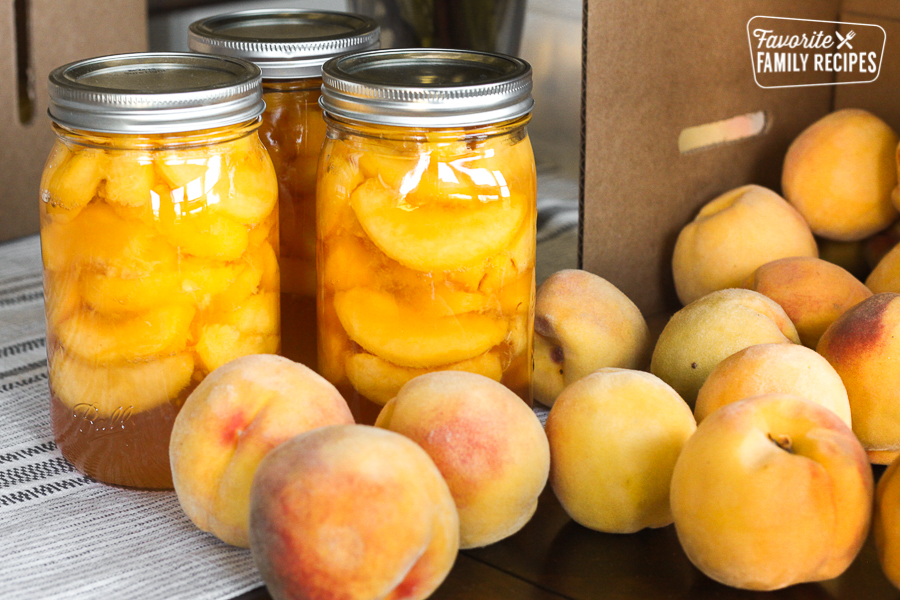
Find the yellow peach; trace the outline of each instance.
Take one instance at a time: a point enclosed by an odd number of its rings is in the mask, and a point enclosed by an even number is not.
[[[884,256],[896,246],[900,240],[900,222],[895,222],[891,227],[859,242],[862,245],[865,262],[870,269],[874,269]],[[895,196],[899,193],[895,189]]]
[[[899,216],[891,201],[891,193],[898,184],[895,157],[899,139],[889,125],[871,113],[858,109],[844,109],[827,115],[814,123],[801,133],[790,146],[785,157],[782,178],[782,187],[785,197],[805,218],[814,233],[826,238],[842,241],[860,240],[888,227]]]
[[[588,272],[577,270],[563,270],[552,275],[544,281],[537,292],[534,327],[535,332],[534,369],[535,399],[550,407],[564,388],[599,368],[616,367],[635,369],[645,366],[651,347],[649,331],[641,312],[621,291],[604,279]]]
[[[864,451],[850,429],[829,409],[792,395],[770,394],[746,399],[723,407],[703,421],[685,445],[675,465],[670,489],[671,507],[678,538],[691,562],[710,578],[730,586],[754,590],[773,590],[799,583],[825,580],[839,576],[854,560],[867,537],[873,501],[873,477]]]
[[[478,374],[456,371],[441,371],[419,376],[405,384],[394,399],[384,405],[375,425],[405,435],[420,445],[434,461],[449,486],[459,514],[461,549],[487,545],[512,535],[528,522],[536,509],[538,497],[547,482],[550,457],[548,443],[540,422],[531,409],[517,396],[503,385]]]
[[[756,292],[742,289],[727,289],[711,293],[681,309],[667,323],[658,340],[651,359],[651,372],[673,387],[693,409],[698,391],[709,374],[723,359],[748,346],[766,343],[799,343],[799,337],[793,324],[780,306],[770,299]]]
[[[875,491],[875,506],[873,520],[874,537],[880,564],[885,575],[895,587],[900,588],[900,482],[897,474],[900,469],[900,460],[894,460],[881,476]]]
[[[308,368],[284,358],[271,355],[254,355],[240,358],[221,367],[205,378],[186,400],[174,423],[170,443],[170,458],[174,485],[178,499],[187,516],[202,530],[210,532],[229,544],[249,547],[250,486],[260,461],[276,446],[305,431],[326,425],[349,424],[353,422],[347,405],[334,387]]]
[[[889,292],[900,293],[900,246],[896,246],[882,257],[868,277],[865,282],[867,287],[875,294]]]
[[[415,443],[395,433],[361,425],[323,427],[295,437],[268,454],[260,464],[251,491],[250,538],[252,554],[270,594],[276,599],[337,597],[347,600],[424,600],[438,587],[453,566],[458,547],[459,522],[449,489],[429,456]]]
[[[847,311],[827,329],[816,349],[834,368],[841,377],[849,398],[854,432],[868,452],[871,462],[879,464],[888,464],[900,454],[900,364],[900,295],[893,293],[881,293],[873,296]]]
[[[818,257],[818,249],[809,227],[797,210],[774,192],[758,185],[747,185],[725,193],[705,205],[694,220],[682,229],[676,241],[672,262],[675,285],[679,299],[686,305],[713,291],[740,286],[743,281],[761,265],[782,258],[796,256]]]
[[[690,409],[674,390],[657,377],[645,372],[603,367],[567,387],[554,403],[546,423],[546,431],[551,451],[550,483],[563,508],[579,524],[596,530],[613,533],[630,533],[649,527],[654,528],[666,526],[672,522],[669,500],[669,485],[674,466],[683,445],[697,428]]]
[[[830,324],[848,309],[871,296],[872,292],[851,274],[840,267],[820,259],[809,257],[795,257],[777,260],[759,267],[745,283],[743,287],[759,292],[775,301],[783,308],[794,324],[802,343],[811,348],[815,348],[821,336]]]
[[[753,396],[772,393],[792,394],[819,404],[833,411],[846,425],[851,426],[851,410],[846,390],[838,374],[822,356],[807,347],[795,344],[776,343],[755,345],[739,351],[724,359],[713,369],[698,392],[694,415],[698,423],[703,421],[708,415],[725,405]]]

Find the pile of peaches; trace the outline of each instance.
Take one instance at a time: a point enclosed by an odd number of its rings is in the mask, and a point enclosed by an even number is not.
[[[599,531],[622,534],[673,523],[689,560],[714,580],[739,588],[767,590],[839,576],[856,557],[873,522],[885,574],[900,585],[900,467],[890,466],[875,489],[871,464],[889,464],[900,452],[900,293],[900,247],[889,250],[900,234],[890,228],[899,217],[897,135],[879,118],[858,109],[835,112],[809,127],[792,143],[785,160],[782,195],[758,186],[743,186],[709,202],[677,237],[672,269],[682,307],[655,336],[635,304],[605,279],[576,269],[553,274],[538,290],[535,312],[534,397],[551,409],[544,429],[531,409],[502,384],[474,372],[442,371],[411,378],[385,405],[374,427],[356,425],[336,388],[305,366],[271,355],[245,356],[214,370],[188,398],[173,428],[170,457],[177,496],[193,523],[232,545],[249,546],[273,598],[426,598],[450,571],[458,550],[490,544],[517,532],[531,517],[548,479],[563,508],[578,523]],[[873,264],[865,284],[857,278],[866,259]]]

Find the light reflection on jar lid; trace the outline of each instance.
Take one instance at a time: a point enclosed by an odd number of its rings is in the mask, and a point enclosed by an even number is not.
[[[326,112],[339,117],[374,124],[432,128],[461,127],[503,122],[527,115],[533,109],[531,67],[527,62],[511,56],[471,51],[436,49],[400,49],[363,52],[332,59],[324,65],[321,105]]]
[[[347,53],[373,49],[379,46],[380,29],[377,23],[369,17],[345,13],[323,11],[279,9],[270,10],[262,9],[217,15],[192,23],[189,28],[188,47],[196,52],[241,58],[255,63],[262,71],[264,79],[286,79],[320,77],[322,65],[330,59]]]
[[[59,67],[50,73],[48,87],[50,100],[48,112],[53,121],[65,127],[96,132],[131,134],[151,134],[195,131],[243,123],[258,117],[264,110],[260,70],[252,63],[238,59],[186,53],[134,53],[99,57],[75,62]]]

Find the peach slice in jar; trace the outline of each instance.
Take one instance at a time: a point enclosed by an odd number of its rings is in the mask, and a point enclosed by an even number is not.
[[[225,156],[225,167],[231,175],[231,185],[226,192],[219,192],[216,203],[209,199],[208,204],[215,212],[222,212],[242,224],[253,225],[262,221],[272,212],[278,199],[278,189],[271,159],[260,144],[256,142],[256,135],[251,135],[231,143],[231,152]]]
[[[400,366],[424,368],[462,361],[484,353],[503,341],[507,333],[507,323],[479,313],[466,313],[454,316],[436,318],[430,315],[421,315],[414,307],[399,303],[391,294],[361,288],[335,294],[334,306],[340,322],[350,338],[371,353]]]
[[[108,153],[108,165],[106,171],[106,184],[102,194],[103,198],[108,202],[124,206],[137,207],[151,203],[151,191],[156,182],[156,172],[154,168],[152,155],[148,152],[138,151],[117,151]]]
[[[47,183],[45,200],[54,207],[70,210],[80,209],[89,203],[96,194],[106,172],[108,157],[102,149],[77,147],[73,150],[69,150],[69,154],[59,165],[48,179]]]
[[[370,178],[353,192],[350,198],[351,207],[369,238],[389,257],[410,268],[421,271],[442,271],[478,262],[495,254],[507,246],[518,229],[526,213],[527,204],[522,197],[501,198],[485,202],[474,202],[455,205],[436,202],[417,206],[408,205],[401,194]]]
[[[95,271],[83,271],[79,278],[79,287],[82,297],[91,308],[102,313],[111,314],[123,312],[139,312],[169,303],[180,290],[180,281],[177,271],[168,269],[160,269],[133,277],[111,277]]]
[[[203,148],[170,150],[156,152],[154,156],[154,166],[165,184],[172,189],[184,188],[189,185],[207,191],[223,177],[223,151],[221,147],[214,148],[204,147]]]
[[[317,232],[319,238],[326,238],[347,229],[356,230],[360,229],[349,203],[350,196],[364,180],[358,166],[358,155],[345,142],[338,140],[328,140],[325,145],[319,167],[318,180],[316,195],[317,209]]]
[[[60,271],[70,268],[92,268],[111,276],[135,277],[145,275],[157,269],[174,268],[177,260],[176,250],[144,223],[123,219],[107,203],[91,203],[74,219],[68,222],[60,222],[54,218],[42,231],[41,238],[42,253],[45,268],[54,271]]]
[[[375,289],[379,287],[382,279],[380,272],[385,262],[379,258],[380,253],[369,240],[350,235],[335,236],[324,242],[325,248],[323,254],[324,258],[323,283],[329,290],[344,291],[359,287],[365,287]]]
[[[60,342],[68,351],[84,360],[98,363],[111,362],[136,361],[183,351],[187,345],[189,337],[189,328],[195,312],[193,307],[182,305],[169,305],[133,314],[117,316],[106,316],[90,311],[82,310],[60,324],[57,331]]]
[[[408,184],[409,201],[414,204],[438,197],[454,201],[486,201],[492,198],[498,199],[515,194],[524,194],[534,187],[533,154],[528,140],[520,140],[511,146],[506,136],[462,141],[428,142],[423,148],[429,161],[414,187]]]
[[[324,300],[317,303],[318,351],[318,370],[320,374],[339,388],[345,388],[348,384],[345,361],[354,351],[359,349],[358,345],[352,342],[341,324],[334,307],[333,295],[325,291]]]
[[[189,256],[183,256],[178,265],[177,272],[179,283],[179,293],[183,294],[196,306],[201,310],[209,307],[215,297],[229,289],[235,283],[242,271],[242,262],[228,263],[219,261]],[[249,290],[246,295],[253,291]]]
[[[48,332],[52,333],[60,323],[69,318],[81,308],[82,300],[79,290],[79,276],[77,272],[67,271],[57,273],[47,270],[44,275],[44,295]]]
[[[49,371],[50,383],[57,397],[71,409],[76,411],[90,407],[90,411],[100,417],[108,417],[119,411],[127,410],[133,413],[146,411],[171,400],[190,384],[195,363],[190,352],[184,352],[147,361],[116,364],[103,364],[84,361],[63,350],[59,350],[54,355]]]
[[[189,200],[180,195],[178,189],[169,190],[161,185],[154,190],[159,207],[155,212],[156,229],[173,245],[178,248],[183,254],[226,261],[239,259],[247,248],[249,240],[247,227],[225,214],[213,212],[206,207],[207,197],[199,197]]]
[[[429,368],[416,368],[400,367],[377,356],[366,353],[353,354],[347,358],[346,367],[348,377],[355,390],[370,400],[382,405],[395,397],[404,384],[417,376],[434,371],[462,371],[480,374],[495,381],[500,381],[502,374],[501,362],[497,353],[492,351],[467,360],[443,366]]]
[[[221,366],[239,357],[255,354],[274,354],[278,352],[280,341],[278,334],[258,334],[242,332],[236,325],[217,323],[201,325],[199,337],[195,348],[202,370],[207,374]]]

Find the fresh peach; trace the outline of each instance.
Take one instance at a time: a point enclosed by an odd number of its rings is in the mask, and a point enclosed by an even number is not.
[[[884,573],[894,586],[900,588],[900,478],[897,474],[900,469],[900,459],[893,461],[880,478],[875,493],[875,505],[873,521],[874,536],[880,564]]]
[[[890,199],[898,180],[895,154],[900,140],[890,126],[873,114],[859,109],[844,109],[827,115],[814,123],[801,133],[790,146],[785,157],[782,178],[783,195],[806,219],[814,233],[826,238],[842,241],[861,240],[889,226],[899,216]]]
[[[604,367],[643,368],[650,352],[650,338],[647,325],[640,311],[630,299],[605,279],[584,271],[571,269],[557,272],[546,279],[537,291],[535,311],[534,362],[534,397],[538,401],[550,407],[565,387],[597,369]]]
[[[375,425],[403,434],[419,444],[432,458],[447,482],[459,512],[461,549],[487,545],[511,535],[526,524],[536,510],[538,496],[545,486],[548,477],[550,457],[548,443],[539,419],[519,397],[501,384],[481,375],[459,371],[441,371],[418,376],[404,385],[395,398],[385,405]]]
[[[847,311],[833,323],[821,338],[817,350],[834,368],[841,377],[849,397],[854,431],[868,452],[871,462],[879,464],[888,464],[900,454],[900,294],[880,292]]]
[[[672,263],[676,291],[681,302],[686,305],[713,291],[739,286],[759,266],[777,259],[795,256],[818,257],[818,249],[810,229],[800,214],[775,192],[757,185],[747,185],[727,192],[707,203],[700,211],[694,220],[682,229],[676,241]]]
[[[866,280],[866,284],[873,293],[882,293],[887,292],[900,293],[900,246],[896,246],[883,256]]]
[[[770,394],[746,399],[723,407],[703,421],[685,445],[675,465],[671,486],[671,506],[677,535],[689,559],[709,577],[727,585],[754,590],[774,590],[795,584],[835,578],[843,572],[856,557],[868,533],[873,495],[873,477],[864,451],[851,430],[829,409],[792,395]]]
[[[726,358],[715,367],[699,390],[694,415],[699,424],[710,414],[723,406],[753,396],[772,393],[792,394],[817,403],[835,412],[847,425],[851,426],[851,412],[847,393],[838,374],[824,358],[813,350],[801,345],[777,343],[750,346]]]
[[[604,367],[581,379],[565,389],[551,409],[546,425],[551,453],[551,486],[566,512],[579,524],[596,530],[613,533],[631,533],[648,527],[655,528],[672,523],[669,498],[669,485],[673,468],[683,445],[697,427],[690,410],[678,394],[660,379],[646,372]]]
[[[170,459],[175,491],[185,513],[200,529],[210,532],[229,544],[245,547],[249,545],[248,524],[251,481],[262,458],[276,446],[302,432],[325,425],[354,423],[347,404],[332,385],[307,367],[275,355],[250,355],[232,361],[213,371],[189,396],[174,422],[170,444]]]
[[[885,255],[893,249],[900,241],[900,222],[895,222],[892,226],[862,241],[863,252],[866,263],[870,269],[874,269]],[[896,198],[897,192],[894,193]]]
[[[782,308],[772,300],[756,292],[743,289],[728,289],[714,292],[688,305],[673,315],[661,333],[651,359],[651,372],[673,387],[693,409],[698,391],[709,374],[723,359],[748,346],[766,343],[799,343],[799,337],[794,326]]]
[[[757,291],[777,302],[785,311],[795,326],[802,343],[811,348],[815,348],[821,335],[833,321],[848,309],[871,296],[872,292],[861,282],[841,267],[817,258],[807,257],[795,257],[777,260],[759,267],[745,283],[744,287]]]
[[[361,425],[323,427],[297,436],[268,454],[261,462],[251,490],[250,513],[250,541],[253,557],[273,599],[419,600],[431,595],[451,569],[458,549],[459,524],[456,509],[446,483],[428,455],[413,442],[395,433]]]

